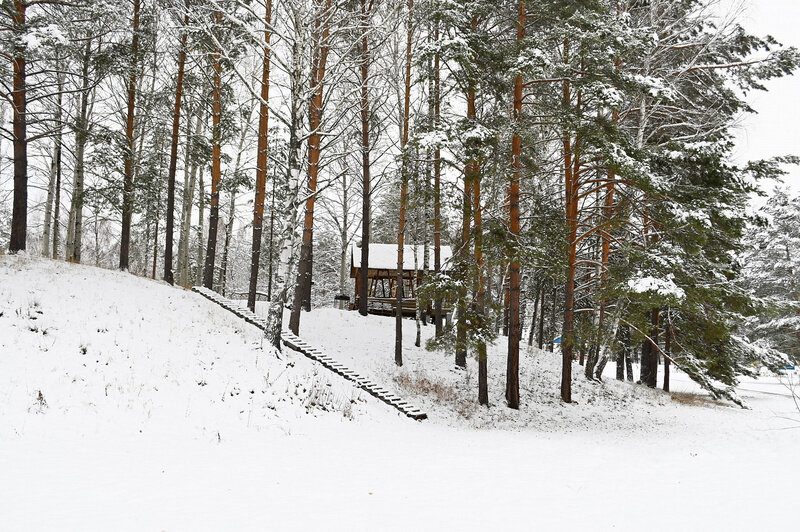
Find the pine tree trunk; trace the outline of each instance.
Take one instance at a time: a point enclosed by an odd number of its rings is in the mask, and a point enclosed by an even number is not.
[[[174,220],[175,202],[175,183],[177,168],[178,149],[180,129],[181,106],[183,95],[183,85],[187,48],[190,4],[189,0],[185,0],[185,11],[178,63],[174,111],[173,112],[173,125],[171,143],[170,160],[168,174],[168,184],[166,214],[164,265],[164,280],[170,284],[174,285],[173,260]]]
[[[90,86],[89,71],[91,59],[91,48],[92,40],[88,39],[85,45],[82,61],[82,84],[79,99],[79,109],[74,128],[75,132],[73,190],[72,194],[66,240],[66,253],[65,259],[70,262],[81,263],[82,237],[82,228],[84,196],[85,150],[88,139],[90,99]]]
[[[625,366],[627,346],[629,342],[629,329],[626,325],[620,332],[621,340],[619,349],[616,355],[616,380],[620,381],[624,381],[625,377]]]
[[[626,327],[624,339],[624,358],[626,377],[627,382],[633,382],[634,378],[633,373],[632,360],[632,356],[630,338],[630,327]]]
[[[274,265],[274,240],[276,200],[275,196],[276,192],[276,181],[277,177],[273,173],[273,183],[271,193],[270,221],[269,230],[268,270],[267,300],[272,302],[273,293]]]
[[[125,157],[123,187],[122,214],[122,222],[119,270],[129,270],[130,237],[131,225],[134,206],[134,177],[135,143],[134,132],[137,78],[138,72],[138,57],[140,6],[140,0],[133,0],[133,11],[131,61],[127,94],[126,136],[127,146]]]
[[[539,350],[543,350],[544,334],[544,323],[545,301],[545,296],[544,287],[545,283],[543,279],[542,286],[540,290],[541,294],[540,301],[539,320],[538,331],[537,346]],[[551,347],[553,342],[550,342]]]
[[[211,197],[209,223],[208,242],[206,248],[203,283],[207,289],[213,289],[213,277],[215,266],[217,238],[219,219],[219,201],[221,174],[221,101],[222,93],[221,66],[221,50],[218,46],[213,53],[213,86],[212,97],[213,101],[212,124],[212,170]],[[215,14],[215,20],[218,27],[222,22],[222,13],[218,10]]]
[[[470,180],[473,186],[473,208],[475,261],[477,269],[476,282],[476,315],[485,317],[485,286],[483,252],[481,198],[481,179],[479,163],[474,161],[471,170],[473,174]],[[476,343],[476,353],[478,361],[478,385],[479,391],[478,396],[479,404],[488,406],[488,368],[486,342],[479,338]],[[473,111],[467,113],[475,116],[474,108],[475,102],[473,90],[470,98],[468,98],[468,109],[472,105]]]
[[[12,20],[16,37],[14,41],[12,65],[13,73],[13,91],[11,96],[13,113],[13,154],[14,182],[12,216],[9,251],[13,253],[26,250],[27,232],[27,214],[28,178],[27,171],[28,167],[27,154],[27,120],[26,109],[27,103],[26,80],[26,46],[23,42],[22,37],[25,31],[27,1],[14,0]]]
[[[55,192],[57,168],[57,163],[59,156],[58,152],[60,148],[59,144],[61,136],[57,133],[54,137],[53,151],[50,168],[45,206],[42,242],[42,257],[51,257],[50,249],[52,216],[54,198]],[[60,122],[60,117],[57,116],[56,123]],[[59,100],[61,95],[61,91],[59,91]],[[60,109],[60,102],[58,106]]]
[[[53,207],[54,199],[59,202],[61,198],[55,199],[54,196],[61,195],[55,190],[60,189],[60,174],[62,134],[63,129],[62,120],[63,84],[63,78],[60,72],[57,76],[57,90],[56,107],[54,115],[54,124],[56,132],[53,138],[53,151],[49,178],[48,182],[47,197],[45,206],[44,227],[42,242],[42,254],[45,258],[56,254],[56,246],[51,254],[51,231],[53,216]],[[56,62],[59,62],[59,55],[56,51]],[[56,217],[56,227],[58,222]]]
[[[556,321],[556,314],[558,290],[554,279],[553,281],[552,298],[550,322],[548,329],[549,329],[549,334],[548,351],[553,353],[554,349],[554,345],[555,335],[557,330]]]
[[[414,259],[414,275],[412,283],[416,283],[415,298],[415,325],[416,329],[415,346],[420,348],[421,344],[421,330],[422,314],[421,303],[419,293],[419,285],[420,273],[418,259],[418,243],[416,237],[419,230],[419,225],[415,224],[416,226],[414,232],[415,235],[413,251]]]
[[[306,192],[308,196],[305,206],[304,225],[297,280],[291,314],[289,328],[295,334],[299,334],[300,316],[301,310],[311,311],[311,288],[313,268],[313,226],[322,137],[323,92],[327,58],[329,48],[330,18],[332,8],[331,0],[325,0],[324,8],[320,10],[323,0],[314,0],[317,11],[313,33],[311,85],[310,89],[312,96],[309,103],[309,116],[310,134],[308,140],[308,183]]]
[[[469,251],[470,229],[472,214],[472,192],[469,180],[469,173],[465,171],[462,204],[461,245],[459,251],[459,258],[458,273],[464,283],[458,295],[455,352],[455,365],[462,368],[466,368],[467,362],[467,293],[466,284],[468,280],[469,264]]]
[[[664,351],[666,355],[664,359],[663,391],[670,392],[670,384],[671,346],[672,328],[669,320],[665,327],[664,338]]]
[[[437,145],[434,155],[434,229],[434,269],[437,276],[441,273],[441,157],[441,152]],[[440,54],[437,49],[434,58],[434,86],[433,90],[434,112],[434,122],[437,132],[440,126]],[[443,301],[441,297],[437,297],[434,303],[434,310],[436,330],[436,337],[442,336],[443,330]],[[437,19],[434,30],[434,40],[439,43],[439,23]],[[466,362],[464,359],[464,367]]]
[[[650,312],[652,327],[650,334],[650,339],[645,338],[642,345],[640,380],[649,387],[654,388],[657,384],[658,351],[654,344],[658,345],[659,324],[660,310],[656,308]]]
[[[509,231],[512,241],[509,250],[509,282],[507,311],[508,309],[507,329],[508,339],[506,397],[509,408],[519,409],[519,346],[521,337],[520,308],[520,264],[518,254],[518,239],[520,232],[520,195],[521,139],[520,134],[523,97],[523,86],[522,75],[518,73],[515,77],[513,96],[513,115],[514,131],[512,136],[511,157],[511,165],[512,169],[508,191],[508,201]],[[521,47],[521,42],[525,38],[526,8],[526,0],[518,0],[517,45]]]
[[[562,361],[561,397],[564,402],[571,403],[571,378],[574,340],[573,333],[574,327],[575,279],[577,256],[577,198],[576,184],[573,174],[571,144],[569,133],[565,131],[563,141],[563,155],[566,205],[567,245],[568,250],[567,263],[567,277],[565,285],[564,302],[564,321],[561,341]],[[570,96],[570,84],[565,81],[563,85],[563,97],[565,105],[569,106]],[[565,58],[568,45],[565,41]]]
[[[408,9],[404,95],[401,147],[402,155],[400,206],[398,228],[396,287],[395,334],[395,363],[399,366],[403,366],[402,347],[402,314],[404,266],[404,244],[406,217],[407,192],[409,175],[409,156],[407,147],[409,132],[411,86],[411,55],[413,31],[413,0],[408,0]]]
[[[192,108],[190,104],[188,115],[190,119],[187,125],[187,136],[184,166],[184,181],[183,202],[181,216],[181,228],[179,237],[178,260],[179,284],[184,287],[190,287],[190,267],[189,252],[191,237],[191,215],[193,208],[199,165],[191,159],[191,153],[194,142],[191,124]],[[194,136],[199,137],[203,132],[205,122],[202,109],[197,117]],[[202,214],[200,219],[202,224]]]
[[[56,175],[55,192],[54,207],[53,222],[52,245],[52,259],[58,259],[58,253],[60,234],[60,218],[61,196],[62,162],[61,149],[59,149],[56,164]],[[61,130],[59,130],[58,135],[62,136]]]
[[[232,236],[232,232],[235,213],[235,201],[236,195],[232,190],[230,197],[228,220],[226,225],[225,223],[225,237],[223,247],[223,251],[220,269],[218,279],[218,290],[224,297],[226,294],[226,289],[228,265],[230,243]]]
[[[370,55],[368,34],[369,28],[369,19],[373,4],[372,0],[360,0],[361,13],[360,22],[361,43],[360,58],[360,92],[361,96],[360,107],[361,129],[362,173],[362,222],[360,258],[358,305],[359,313],[363,316],[368,316],[368,301],[369,279],[368,275],[371,213],[370,134],[369,77],[368,69],[370,62]]]
[[[196,263],[195,284],[202,284],[204,264],[204,242],[205,238],[204,223],[205,201],[205,185],[204,181],[205,169],[205,165],[201,165],[199,172],[198,194],[199,198],[198,207],[197,250]]]
[[[255,312],[262,241],[264,209],[269,160],[268,161],[269,137],[269,99],[271,56],[271,26],[272,0],[267,0],[266,5],[261,87],[261,100],[259,106],[259,119],[257,149],[256,178],[256,185],[253,218],[253,231],[248,298],[248,307],[251,311]]]

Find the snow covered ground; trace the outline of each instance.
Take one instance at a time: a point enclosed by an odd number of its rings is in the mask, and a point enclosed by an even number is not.
[[[427,422],[414,422],[288,349],[278,357],[262,343],[259,332],[198,295],[126,274],[26,257],[0,257],[0,530],[498,530],[772,530],[796,528],[800,417],[786,389],[774,378],[743,383],[740,393],[752,410],[708,403],[684,374],[673,374],[673,390],[690,393],[674,396],[613,380],[613,366],[604,385],[585,383],[576,366],[574,405],[562,405],[557,397],[558,361],[551,353],[525,352],[521,365],[522,411],[512,412],[502,406],[503,345],[489,349],[491,409],[477,408],[475,371],[455,371],[449,356],[413,348],[414,321],[405,321],[405,367],[393,366],[393,320],[326,309],[303,315],[300,335],[347,365],[394,389],[430,413]]]

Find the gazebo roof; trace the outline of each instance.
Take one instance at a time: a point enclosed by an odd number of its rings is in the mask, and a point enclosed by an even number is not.
[[[369,270],[397,270],[397,244],[369,244]],[[414,245],[405,245],[404,250],[404,271],[414,271]],[[440,258],[443,271],[450,271],[450,266],[449,262],[452,256],[451,246],[440,246]],[[359,247],[351,246],[351,271],[361,267],[361,251]],[[423,269],[424,246],[420,244],[417,248],[417,259],[419,270]],[[429,258],[429,271],[434,271],[434,246],[428,246]]]

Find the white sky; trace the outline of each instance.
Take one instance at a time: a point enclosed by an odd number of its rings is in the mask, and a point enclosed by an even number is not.
[[[769,157],[777,155],[800,155],[800,106],[797,102],[800,98],[800,74],[790,77],[771,81],[767,85],[769,92],[755,92],[748,95],[748,101],[758,114],[745,116],[738,134],[738,142],[735,154],[738,162]],[[745,10],[740,22],[750,33],[760,36],[770,34],[786,46],[794,46],[800,48],[800,0],[750,0],[745,3]],[[791,166],[789,175],[785,176],[785,183],[796,192],[800,192],[800,168]]]

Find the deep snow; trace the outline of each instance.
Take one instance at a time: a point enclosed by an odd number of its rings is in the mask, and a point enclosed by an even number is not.
[[[475,373],[454,370],[449,356],[413,348],[414,322],[405,321],[405,367],[393,367],[393,320],[326,309],[303,315],[300,335],[342,362],[388,386],[428,411],[430,420],[413,422],[299,355],[285,349],[280,358],[263,344],[259,332],[200,296],[126,274],[26,257],[0,257],[0,530],[498,530],[769,530],[795,527],[800,417],[787,391],[774,378],[743,383],[740,393],[752,410],[707,402],[685,375],[673,374],[673,389],[691,393],[698,405],[686,405],[661,392],[613,381],[612,372],[603,386],[586,382],[575,367],[575,405],[562,405],[557,398],[557,357],[536,351],[524,353],[522,364],[522,411],[512,413],[502,406],[503,345],[490,348],[491,409],[475,406]]]

